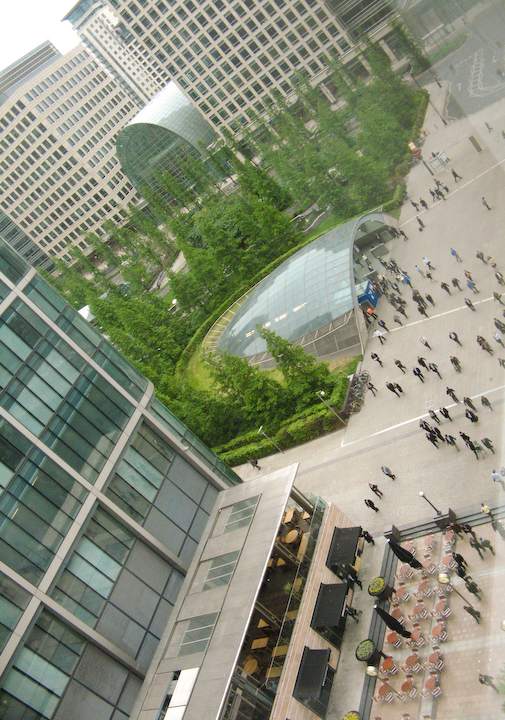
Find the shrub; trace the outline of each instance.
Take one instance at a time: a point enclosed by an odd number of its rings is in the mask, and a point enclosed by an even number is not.
[[[322,424],[321,419],[317,417],[315,418],[305,418],[296,421],[287,427],[287,431],[292,438],[295,444],[302,444],[316,438],[320,435]]]
[[[250,444],[222,454],[220,456],[221,460],[230,467],[232,467],[243,464],[252,458],[260,458],[271,454],[276,451],[271,442],[266,439],[264,439],[259,442]]]
[[[331,411],[327,410],[322,419],[322,429],[324,433],[334,432],[338,427],[342,424],[337,416]]]

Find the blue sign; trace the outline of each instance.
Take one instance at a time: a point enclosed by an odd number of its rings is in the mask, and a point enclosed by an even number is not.
[[[367,301],[374,307],[376,307],[378,301],[378,297],[377,293],[373,289],[372,282],[369,280],[367,284],[366,290],[364,295],[363,295],[358,298],[358,302],[361,304],[362,302]]]

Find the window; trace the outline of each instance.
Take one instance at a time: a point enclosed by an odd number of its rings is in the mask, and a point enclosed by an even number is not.
[[[202,589],[203,591],[217,587],[229,584],[230,580],[235,568],[238,559],[239,553],[237,550],[217,557],[210,561],[210,565],[205,582]]]
[[[179,649],[178,656],[204,652],[206,649],[219,613],[211,613],[209,614],[193,618],[189,621]]]
[[[230,513],[225,525],[223,532],[226,533],[236,530],[240,528],[249,526],[252,520],[260,495],[235,503],[230,509]]]

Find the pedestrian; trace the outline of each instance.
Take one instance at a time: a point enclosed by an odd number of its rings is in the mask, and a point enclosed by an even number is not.
[[[375,398],[377,390],[377,389],[370,380],[367,383],[367,388],[371,391]]]
[[[464,273],[465,277],[468,279],[472,280],[472,276],[470,272],[471,271],[465,270]]]
[[[429,413],[430,416],[439,426],[441,422],[436,413],[436,412],[431,409],[430,408]]]
[[[453,286],[453,287],[457,287],[460,291],[462,290],[459,280],[455,277],[453,277],[451,281]]]
[[[445,197],[438,187],[434,190],[434,191],[437,198],[442,200],[445,201]]]
[[[461,431],[459,433],[462,438],[464,441],[466,443],[470,441],[470,437],[465,433]]]
[[[400,395],[397,391],[393,383],[392,383],[388,381],[385,383],[387,388],[397,396],[400,397]]]
[[[441,288],[446,291],[450,296],[451,294],[451,292],[449,286],[446,282],[442,282],[441,284]]]
[[[465,523],[462,525],[462,529],[465,534],[470,534],[476,540],[477,540],[477,536],[472,528],[469,523]]]
[[[423,260],[424,263],[430,271],[435,271],[436,268],[432,266],[431,261],[426,257],[424,257]]]
[[[408,318],[408,316],[407,316],[405,311],[403,307],[403,306],[400,305],[397,309],[407,320]]]
[[[487,265],[488,264],[482,252],[480,251],[479,250],[476,254],[477,259],[480,259],[483,263]]]
[[[346,606],[345,611],[345,615],[350,616],[358,625],[359,621],[359,620],[357,616],[363,611],[359,610],[356,610],[356,609],[349,606]]]
[[[505,350],[505,346],[503,344],[501,336],[499,332],[495,332],[494,334],[493,332],[493,337],[497,343],[501,345]]]
[[[491,209],[486,200],[485,197],[482,197],[482,203],[488,210],[492,210]]]
[[[449,434],[445,434],[445,439],[448,445],[450,445],[456,448],[458,451],[459,453],[459,447],[457,446],[456,439],[455,437]]]
[[[456,371],[456,372],[461,373],[461,367],[459,359],[455,356],[450,356],[450,359],[451,363]]]
[[[459,262],[463,262],[461,258],[455,249],[451,247],[450,250],[451,255]]]
[[[485,396],[481,396],[481,404],[486,407],[491,411],[494,411],[490,402]]]
[[[376,484],[369,483],[369,486],[373,493],[375,494],[380,498],[382,498],[383,494],[380,490]]]
[[[493,128],[490,126],[488,122],[484,122],[485,125],[488,130],[488,132],[491,132]]]
[[[474,294],[478,294],[480,291],[476,288],[475,283],[471,280],[469,279],[467,282],[467,287],[472,290]]]
[[[464,301],[467,306],[473,311],[475,312],[476,311],[474,306],[472,302],[467,298],[465,298]]]
[[[423,384],[424,384],[424,377],[419,368],[418,367],[414,367],[413,370],[413,374],[420,379]]]
[[[440,407],[439,410],[442,416],[452,422],[452,419],[448,410],[444,407]]]
[[[415,270],[423,277],[425,277],[423,270],[421,269],[419,265],[415,265]]]
[[[465,413],[465,415],[471,422],[475,424],[478,423],[478,416],[470,410],[468,408]]]
[[[409,285],[409,287],[412,287],[411,281],[409,276],[408,275],[404,275],[402,279],[402,282],[405,284]]]
[[[352,565],[346,564],[344,567],[347,577],[347,581],[357,584],[360,589],[364,588],[362,584],[358,577],[357,571]]]
[[[502,487],[505,491],[505,482],[503,477],[500,472],[497,471],[493,469],[492,474],[492,479],[494,482],[498,482]],[[492,444],[490,442],[491,446],[492,448]],[[494,455],[494,451],[493,449],[493,453]]]
[[[396,382],[393,383],[396,390],[401,394],[404,392],[401,386]]]
[[[445,442],[445,438],[442,434],[438,426],[434,426],[436,427],[433,427],[433,432],[441,442]]]
[[[404,239],[404,241],[407,241],[408,239],[408,237],[402,229],[401,230],[400,228],[399,233]]]
[[[385,466],[382,466],[381,469],[384,474],[389,477],[394,481],[396,476],[393,474],[389,467]]]
[[[380,511],[379,510],[375,505],[372,500],[371,500],[367,498],[367,499],[364,500],[365,505],[376,512]]]
[[[463,579],[465,579],[467,576],[466,571],[464,567],[458,564],[456,570],[456,574]]]
[[[482,553],[480,544],[478,540],[472,536],[470,539],[469,543],[472,548],[476,550],[481,560],[484,560],[484,557]]]
[[[455,181],[456,184],[458,180],[458,179],[462,179],[462,178],[453,168],[451,171],[454,179]]]
[[[494,549],[492,545],[488,539],[484,539],[480,536],[479,539],[480,547],[485,550],[488,549],[490,550],[493,556],[496,554]]]
[[[505,369],[505,359],[502,358],[498,358],[499,366]]]
[[[454,402],[458,403],[460,402],[455,393],[454,389],[447,387],[446,390],[446,394],[450,396],[454,401]]]
[[[379,363],[382,368],[383,366],[383,364],[378,355],[374,352],[372,352],[370,358],[371,356],[371,359]]]
[[[401,320],[398,315],[395,314],[393,317],[393,321],[401,326],[403,326],[403,324]]]
[[[422,232],[425,227],[425,226],[422,220],[418,217],[416,218],[419,225],[419,231]]]
[[[258,460],[253,458],[248,460],[249,464],[251,464],[255,469],[260,470],[262,470],[261,469],[258,463]]]
[[[372,309],[373,308],[368,307],[366,310],[366,313],[370,316],[368,317],[373,317],[374,319],[378,319],[378,317],[374,312]]]
[[[425,420],[421,419],[419,422],[419,426],[426,431],[426,432],[431,431],[432,428],[431,427]]]
[[[467,397],[463,397],[463,402],[467,407],[476,412],[476,408],[471,399],[472,398]]]
[[[362,530],[361,533],[362,537],[364,538],[366,542],[370,544],[375,545],[375,543],[373,537],[368,531],[364,530]]]
[[[466,568],[468,564],[467,562],[461,554],[457,553],[453,553],[453,557],[456,562],[463,567]]]
[[[396,359],[394,361],[396,366],[401,370],[403,374],[405,374],[406,366],[404,366],[400,360]]]
[[[432,349],[426,337],[425,336],[421,336],[420,338],[420,342],[431,350]]]
[[[466,612],[472,616],[476,620],[477,624],[480,624],[480,619],[481,615],[480,611],[476,610],[473,606],[466,606],[467,605],[463,606],[463,608]]]
[[[388,332],[389,332],[389,330],[386,325],[384,321],[383,320],[379,320],[378,323],[378,325]]]
[[[427,279],[428,279],[433,283],[437,282],[432,275],[431,272],[427,271],[426,274]]]
[[[373,334],[374,336],[378,338],[382,346],[386,341],[386,338],[384,337],[382,332],[380,330],[376,330]]]
[[[501,305],[504,305],[505,303],[503,303],[501,299],[502,295],[495,291],[493,291],[493,295],[494,301],[498,301]]]
[[[411,199],[411,204],[414,208],[416,212],[419,212],[419,208],[420,209],[418,204],[412,200]]]
[[[441,380],[442,378],[442,376],[440,374],[438,367],[435,363],[431,362],[430,362],[428,366],[430,371],[434,372],[438,375]]]
[[[487,455],[487,451],[484,448],[478,441],[474,440],[473,444],[477,453],[480,457],[480,459],[485,459],[483,458]]]
[[[429,370],[427,363],[425,358],[418,356],[417,361],[420,366],[427,370]]]
[[[449,333],[449,338],[457,343],[461,346],[463,345],[461,343],[456,332],[452,331],[450,332]]]
[[[435,192],[431,189],[429,189],[429,193],[431,194],[432,198],[432,199],[435,203],[436,199],[436,195]]]
[[[419,201],[419,202],[424,209],[427,210],[428,210],[428,206],[427,202],[423,199],[421,198]]]
[[[503,286],[504,284],[505,286],[505,279],[502,273],[498,271],[495,272],[495,277],[498,283]]]
[[[437,438],[435,434],[433,433],[427,432],[426,435],[427,439],[438,449]]]
[[[470,576],[466,576],[465,585],[468,591],[469,592],[477,597],[480,602],[482,599],[481,595],[481,591],[477,584]]]
[[[426,299],[430,302],[432,306],[435,306],[435,303],[431,295],[430,294],[426,294]]]
[[[502,332],[505,332],[505,323],[501,322],[499,319],[495,318],[494,319],[494,324],[497,329]]]
[[[494,519],[490,508],[487,504],[483,503],[481,505],[481,512],[484,514],[488,515],[492,521]]]
[[[488,675],[484,675],[480,673],[479,674],[479,682],[484,685],[485,685],[492,687],[497,693],[501,692],[499,690],[493,682],[493,677]]]
[[[426,310],[423,306],[419,305],[418,306],[418,312],[422,315],[428,318],[428,316],[426,312]]]

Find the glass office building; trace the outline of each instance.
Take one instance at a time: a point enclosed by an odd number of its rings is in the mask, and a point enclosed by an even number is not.
[[[179,89],[175,83],[170,83],[119,132],[117,139],[117,152],[123,171],[128,177],[133,186],[140,192],[145,192],[147,188],[156,193],[166,194],[162,181],[162,175],[166,173],[189,187],[194,182],[183,168],[189,159],[200,160],[207,146],[217,138],[217,134],[193,104]]]
[[[387,217],[378,211],[353,219],[329,231],[293,255],[257,285],[235,314],[217,341],[216,347],[238,356],[251,358],[253,363],[268,362],[265,341],[259,337],[256,328],[258,323],[291,341],[301,343],[307,351],[320,358],[340,352],[347,352],[360,343],[361,312],[355,313],[366,293],[369,281],[373,279],[373,273],[362,264],[360,258],[363,252],[370,252],[379,257],[385,242],[391,238]]]
[[[152,385],[90,326],[7,243],[0,243],[0,717],[9,719],[118,720],[128,717],[219,492],[241,481],[156,399]]]

